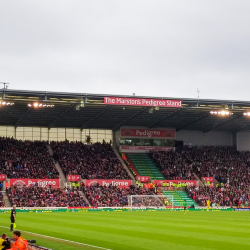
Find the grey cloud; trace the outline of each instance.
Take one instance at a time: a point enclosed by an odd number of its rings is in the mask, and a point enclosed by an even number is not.
[[[23,89],[120,94],[129,94],[163,96],[186,97],[195,97],[197,88],[201,89],[201,98],[235,99],[248,100],[249,84],[250,49],[249,14],[250,1],[244,0],[240,1],[212,0],[167,1],[129,0],[124,1],[100,0],[51,1],[11,0],[0,2],[0,81],[10,82],[10,88]]]

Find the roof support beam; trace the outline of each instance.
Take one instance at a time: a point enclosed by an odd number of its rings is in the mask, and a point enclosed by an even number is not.
[[[116,125],[116,126],[112,128],[113,131],[117,131],[115,130],[120,127],[127,122],[133,119],[143,113],[153,107],[145,107],[143,108],[135,113],[135,114],[132,115],[128,118],[124,120],[120,123]]]
[[[15,126],[15,129],[25,117],[28,113],[29,115],[29,113],[31,110],[31,108],[29,108],[17,121],[14,126]]]
[[[172,113],[165,116],[158,121],[149,126],[149,128],[152,128],[157,126],[166,120],[180,113],[183,109],[181,108],[177,110]]]
[[[74,104],[72,105],[67,109],[59,116],[51,123],[49,124],[48,129],[50,129],[54,127],[58,122],[61,118],[62,118],[75,107],[76,107],[77,104]]]
[[[250,124],[246,125],[239,129],[233,132],[237,132],[235,133],[240,132],[241,132],[241,131],[250,129]]]
[[[177,132],[195,123],[199,121],[204,119],[210,115],[211,114],[207,114],[207,113],[203,115],[199,117],[198,117],[191,121],[177,128],[176,131]]]
[[[242,114],[240,114],[238,115],[232,116],[227,119],[227,120],[214,125],[208,129],[203,132],[206,133],[212,130],[228,123],[229,123],[234,120],[242,116]]]
[[[82,130],[86,128],[88,127],[86,126],[92,123],[102,116],[103,115],[111,110],[114,106],[107,106],[106,108],[99,113],[94,117],[84,124],[82,126],[80,129]]]

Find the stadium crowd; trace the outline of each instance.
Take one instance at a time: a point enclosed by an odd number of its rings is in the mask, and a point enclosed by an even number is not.
[[[16,140],[12,138],[8,138],[0,137],[0,174],[6,174],[8,178],[22,178],[45,179],[58,179],[59,175],[51,157],[49,155],[45,142],[37,142],[24,141]]]
[[[0,207],[5,207],[5,202],[4,201],[2,192],[0,190]]]
[[[210,200],[212,206],[230,206],[230,207],[234,206],[241,207],[241,206],[248,207],[250,203],[250,193],[248,188],[238,189],[228,184],[227,184],[223,186],[212,187],[208,186],[202,187],[189,187],[187,192],[188,192],[189,197],[196,201],[198,205],[203,206],[205,206],[207,200]]]
[[[85,202],[79,194],[78,189],[72,189],[66,188],[62,189],[49,187],[43,188],[36,185],[26,187],[28,186],[17,187],[19,186],[12,186],[7,190],[7,194],[10,202],[12,206],[15,205],[18,207],[84,207],[86,206]]]
[[[153,190],[149,189],[139,188],[132,185],[130,187],[126,188],[121,188],[118,186],[100,186],[98,183],[97,185],[89,187],[86,186],[82,188],[85,195],[89,201],[91,205],[91,206],[98,207],[96,206],[103,207],[119,207],[128,206],[129,204],[128,196],[133,195],[152,195],[154,194]]]
[[[162,152],[155,152],[151,153],[151,156],[155,161],[163,172],[164,176],[168,179],[195,179],[194,172],[200,179],[203,177],[214,177],[219,183],[215,186],[207,186],[198,188],[192,187],[188,192],[190,197],[191,197],[200,205],[204,205],[209,198],[213,204],[219,204],[220,206],[241,205],[249,205],[250,194],[249,190],[250,186],[250,152],[239,152],[232,147],[219,147],[205,146],[203,147],[185,147],[177,148],[176,151]]]
[[[187,187],[188,196],[192,198],[200,205],[206,205],[206,200],[210,199],[212,204],[217,204],[221,206],[242,205],[247,206],[250,201],[250,152],[238,152],[234,147],[214,147],[210,146],[196,147],[185,147],[177,147],[175,151],[160,152],[154,151],[149,154],[161,170],[167,180],[194,180],[196,174],[200,179],[203,177],[213,177],[218,181],[218,185],[201,187]],[[73,175],[80,174],[83,179],[131,179],[116,156],[110,144],[105,142],[87,145],[80,142],[66,142],[51,142],[51,146],[54,152],[54,157],[59,163],[65,175]],[[59,175],[51,157],[49,155],[45,142],[39,142],[21,141],[10,138],[0,137],[0,174],[6,174],[8,178],[58,179]],[[77,190],[44,188],[36,186],[28,187],[12,187],[7,190],[8,196],[12,204],[19,206],[84,206],[86,205],[80,196]],[[153,194],[152,190],[131,186],[125,189],[114,186],[104,187],[99,186],[85,187],[84,185],[83,190],[85,194],[92,206],[128,206],[127,196],[133,194]],[[4,206],[3,196],[0,193],[0,207]]]
[[[163,172],[164,176],[168,179],[174,179],[190,180],[196,178],[192,175],[195,173],[199,178],[206,177],[214,177],[220,182],[224,183],[228,182],[232,185],[236,186],[245,185],[249,185],[250,181],[248,177],[250,174],[249,168],[250,162],[250,152],[239,152],[231,147],[206,147],[187,147],[177,148],[176,151],[160,152],[155,152],[151,153],[151,156],[155,161]]]
[[[155,162],[158,166],[162,172],[162,173],[167,180],[194,180],[195,178],[193,174],[192,169],[190,166],[189,162],[187,160],[184,155],[177,151],[153,151],[150,155],[151,157]]]
[[[51,145],[54,152],[54,158],[59,161],[59,163],[65,175],[80,175],[84,179],[131,179],[126,171],[122,166],[119,160],[116,156],[110,144],[105,142],[101,143],[97,143],[89,145],[84,144],[81,142],[51,142]]]

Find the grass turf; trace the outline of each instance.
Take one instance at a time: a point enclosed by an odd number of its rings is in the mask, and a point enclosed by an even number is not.
[[[181,212],[167,211],[161,212],[137,211],[131,212],[100,212],[78,213],[21,213],[17,214],[17,229],[68,240],[97,246],[114,250],[151,250],[155,249],[188,250],[199,250],[204,249],[209,250],[216,249],[221,250],[225,249],[244,250],[250,248],[250,214],[246,212],[189,212],[185,215]],[[36,239],[38,244],[57,250],[61,249],[65,250],[80,249],[99,249],[97,248],[69,243],[24,233],[25,239]],[[0,226],[9,227],[10,221],[9,214],[0,214]],[[10,235],[8,230],[0,227],[0,233],[6,233]]]

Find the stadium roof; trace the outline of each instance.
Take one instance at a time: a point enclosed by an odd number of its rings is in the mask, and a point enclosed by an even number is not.
[[[13,106],[0,105],[0,126],[6,125],[11,126],[35,126],[52,128],[55,127],[65,127],[87,129],[85,128],[96,129],[109,129],[116,130],[123,126],[143,126],[151,128],[156,127],[167,127],[176,128],[177,131],[184,129],[193,130],[200,130],[206,132],[213,130],[218,130],[236,132],[250,129],[250,118],[242,114],[250,109],[250,101],[244,101],[220,100],[177,98],[161,97],[129,96],[94,94],[55,92],[2,89],[0,92],[0,96],[4,101],[14,102]],[[159,108],[144,106],[134,106],[110,105],[104,104],[104,97],[113,97],[111,96],[126,98],[164,99],[171,100],[182,100],[182,107],[159,107]],[[38,108],[28,107],[28,104],[35,102],[53,104],[54,108]],[[210,114],[210,110],[228,110],[234,114],[228,116],[219,116]]]

